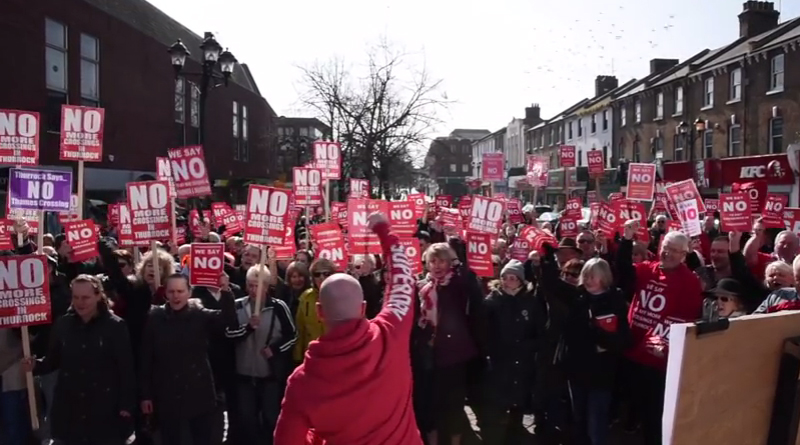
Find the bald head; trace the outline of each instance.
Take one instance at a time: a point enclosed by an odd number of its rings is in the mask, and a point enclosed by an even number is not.
[[[353,277],[349,275],[341,273],[337,273],[330,276],[323,282],[319,292],[319,300],[324,318],[328,322],[344,321],[363,317],[364,300],[363,291],[358,281]]]

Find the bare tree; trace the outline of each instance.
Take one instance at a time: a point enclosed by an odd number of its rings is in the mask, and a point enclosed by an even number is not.
[[[353,74],[339,58],[301,68],[301,103],[332,128],[336,139],[343,145],[343,176],[369,179],[373,186],[378,185],[378,196],[396,191],[401,182],[409,182],[420,146],[429,138],[439,120],[437,114],[450,103],[441,89],[442,81],[431,78],[424,64],[415,67],[405,52],[395,50],[383,40],[367,53],[367,60],[362,75]]]

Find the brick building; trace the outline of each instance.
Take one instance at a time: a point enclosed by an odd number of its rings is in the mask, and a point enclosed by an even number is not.
[[[0,73],[0,108],[29,110],[41,113],[40,163],[44,166],[74,166],[58,160],[60,109],[63,103],[104,107],[106,111],[103,161],[98,163],[87,163],[86,184],[87,196],[110,197],[123,189],[125,183],[145,174],[154,174],[156,156],[165,156],[168,148],[197,143],[199,131],[199,76],[188,75],[177,80],[167,50],[179,37],[191,52],[183,72],[200,72],[201,38],[144,0],[5,0],[0,3],[0,39],[5,40],[4,59],[11,62]],[[272,175],[270,158],[276,133],[273,129],[274,111],[261,95],[246,64],[237,64],[227,87],[214,88],[207,97],[205,124],[205,156],[212,182],[220,186],[240,184],[245,180],[268,178]]]
[[[488,130],[457,129],[445,137],[439,137],[431,141],[425,160],[425,167],[431,180],[436,183],[436,193],[450,195],[456,198],[469,193],[467,182],[471,177],[473,160],[472,151],[472,142],[491,134]]]
[[[772,192],[791,194],[791,205],[798,205],[797,185],[785,154],[789,144],[797,141],[800,127],[800,65],[800,17],[779,24],[779,15],[772,2],[747,1],[739,15],[739,38],[724,47],[711,50],[705,49],[682,63],[672,60],[654,59],[651,63],[651,73],[615,99],[614,139],[621,156],[633,162],[656,162],[664,181],[676,181],[694,177],[703,192],[711,194],[730,189],[732,183],[760,178],[768,181]],[[766,168],[773,161],[778,161],[780,169],[773,171]]]

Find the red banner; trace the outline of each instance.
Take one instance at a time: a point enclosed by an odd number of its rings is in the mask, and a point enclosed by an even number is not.
[[[151,241],[161,241],[171,239],[171,228],[172,204],[169,194],[169,183],[165,181],[146,181],[144,182],[132,182],[127,184],[127,197],[130,214],[133,242],[137,245]]]
[[[287,230],[286,225],[289,214],[289,199],[291,194],[290,190],[251,184],[248,191],[246,222],[244,238],[245,243],[250,243],[262,246],[280,246],[284,244]]]
[[[69,261],[75,263],[79,263],[99,256],[98,247],[98,234],[96,226],[92,220],[83,220],[79,221],[67,222],[64,226],[65,230],[66,242],[70,246],[71,250],[69,257]]]
[[[220,278],[224,269],[224,257],[225,245],[222,243],[192,243],[190,246],[190,283],[192,286],[219,287]]]
[[[71,105],[62,105],[60,141],[60,160],[68,161],[102,162],[104,122],[104,109]]]

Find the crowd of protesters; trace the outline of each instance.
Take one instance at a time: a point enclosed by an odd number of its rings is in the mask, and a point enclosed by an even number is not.
[[[712,301],[721,318],[800,308],[795,278],[800,271],[798,236],[787,229],[775,234],[756,219],[750,233],[721,233],[713,215],[705,219],[701,236],[690,238],[679,230],[668,231],[667,217],[655,214],[647,243],[637,239],[638,222],[627,221],[612,238],[586,226],[576,238],[561,237],[558,225],[536,223],[536,214],[526,213],[524,224],[504,224],[491,249],[496,276],[479,278],[470,267],[463,233],[444,228],[431,208],[415,233],[422,247],[425,273],[417,278],[414,325],[408,343],[413,379],[413,412],[421,439],[428,445],[462,444],[474,435],[464,407],[474,411],[481,440],[487,444],[528,443],[522,416],[534,415],[536,443],[605,445],[615,422],[646,445],[660,444],[670,324],[701,319],[705,302]],[[294,259],[279,259],[268,249],[266,267],[258,266],[262,249],[234,236],[224,239],[205,222],[195,241],[225,242],[227,265],[217,287],[190,287],[185,260],[189,246],[166,243],[134,260],[132,253],[118,246],[111,231],[99,238],[99,258],[80,263],[69,262],[70,248],[63,235],[45,235],[42,249],[50,261],[50,293],[54,323],[30,328],[32,357],[24,357],[18,329],[0,329],[0,444],[22,445],[53,440],[62,445],[162,444],[167,445],[271,444],[275,429],[291,423],[295,411],[280,413],[288,377],[327,329],[317,311],[322,283],[337,271],[354,275],[363,291],[367,319],[381,311],[388,262],[379,255],[352,255],[348,269],[342,272],[328,259],[318,258],[301,219]],[[525,225],[544,228],[558,239],[530,252],[525,261],[510,258],[510,248]],[[31,432],[23,371],[32,371],[37,378],[42,428]],[[31,254],[37,250],[24,219],[16,221],[14,231],[15,254]],[[316,382],[329,398],[358,388],[338,388],[336,378],[320,375]],[[359,356],[336,361],[337,373],[359,372]],[[346,413],[353,423],[367,414],[356,403]],[[362,395],[380,401],[381,393]],[[257,308],[258,289],[265,291]]]

